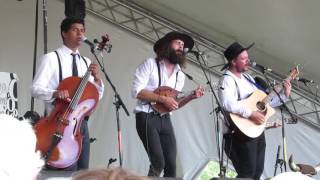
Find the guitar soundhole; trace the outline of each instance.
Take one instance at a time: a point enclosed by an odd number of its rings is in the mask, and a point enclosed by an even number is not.
[[[263,112],[267,111],[266,110],[266,104],[263,102],[259,101],[258,103],[257,101],[257,105],[258,111]]]

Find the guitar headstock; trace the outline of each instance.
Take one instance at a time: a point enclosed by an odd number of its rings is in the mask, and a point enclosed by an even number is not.
[[[299,68],[300,64],[296,65],[295,67],[290,70],[290,75],[289,73],[288,79],[290,79],[291,80],[296,78],[299,74]]]

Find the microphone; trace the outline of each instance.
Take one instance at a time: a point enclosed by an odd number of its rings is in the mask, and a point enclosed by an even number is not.
[[[251,61],[251,65],[250,63],[251,67],[255,68],[260,71],[262,72],[267,71],[271,72],[273,70],[267,67],[261,66],[263,65],[257,64],[254,60],[252,63]]]
[[[189,50],[189,48],[184,48],[183,51],[184,54],[191,53],[195,55],[196,56],[203,55],[206,54],[202,51],[197,51]]]
[[[312,80],[311,80],[303,78],[298,77],[294,79],[301,82],[303,82],[304,84],[309,83],[316,83]]]
[[[90,49],[95,49],[95,47],[94,43],[93,43],[86,38],[88,37],[83,36],[81,40],[83,41],[81,42],[83,42],[90,46]]]

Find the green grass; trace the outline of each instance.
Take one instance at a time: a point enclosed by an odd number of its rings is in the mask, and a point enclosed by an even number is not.
[[[201,173],[200,176],[199,180],[209,180],[214,177],[218,177],[219,171],[220,173],[219,163],[214,161],[210,161]],[[226,177],[233,178],[237,176],[237,173],[234,171],[227,169],[226,176]]]

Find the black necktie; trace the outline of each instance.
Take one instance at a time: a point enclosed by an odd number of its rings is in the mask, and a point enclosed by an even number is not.
[[[72,54],[74,53],[71,54],[73,58],[72,67],[72,76],[78,76],[78,73],[76,61],[76,55],[78,54]]]

